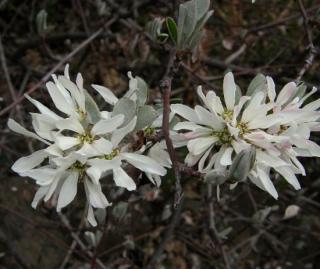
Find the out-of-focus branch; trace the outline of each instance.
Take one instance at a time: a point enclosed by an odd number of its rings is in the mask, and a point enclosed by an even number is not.
[[[95,32],[72,51],[68,54],[55,65],[38,83],[29,89],[26,93],[26,94],[30,94],[37,90],[41,86],[50,78],[52,74],[56,71],[64,64],[75,55],[89,44],[96,38],[107,28],[113,24],[116,20],[118,16],[116,16],[111,19],[107,21],[104,25]],[[14,107],[20,103],[25,99],[25,95],[22,95],[18,97],[17,96],[16,100],[2,110],[0,112],[0,116],[2,116],[7,113]]]
[[[298,0],[299,7],[302,15],[303,17],[304,28],[307,36],[308,42],[308,46],[309,50],[310,50],[303,66],[300,70],[298,75],[296,79],[297,82],[300,81],[303,76],[312,65],[316,56],[318,53],[318,51],[313,42],[312,32],[311,28],[309,24],[309,18],[303,3],[302,0]]]

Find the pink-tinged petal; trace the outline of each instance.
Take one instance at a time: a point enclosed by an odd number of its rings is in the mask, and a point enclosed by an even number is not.
[[[275,85],[275,84],[272,78],[268,76],[266,77],[267,83],[268,93],[268,97],[271,102],[274,102],[276,96]]]
[[[291,98],[296,94],[297,90],[296,84],[293,82],[289,82],[289,83],[285,85],[278,95],[276,102],[279,105],[283,105],[289,101],[290,101]]]
[[[225,103],[228,110],[232,110],[234,108],[235,102],[236,85],[234,79],[232,72],[228,72],[224,77],[223,84],[223,91]]]

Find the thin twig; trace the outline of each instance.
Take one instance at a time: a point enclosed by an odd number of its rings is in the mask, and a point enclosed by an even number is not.
[[[163,98],[163,117],[162,128],[167,148],[172,163],[172,167],[174,171],[175,177],[175,191],[174,208],[178,205],[181,199],[182,195],[181,180],[181,176],[177,160],[176,155],[172,141],[170,137],[169,117],[170,111],[170,106],[171,86],[174,73],[178,67],[175,65],[179,65],[176,60],[176,50],[173,48],[170,53],[169,59],[166,71],[161,83],[160,87],[162,92]]]
[[[111,19],[103,26],[89,37],[85,40],[77,47],[57,63],[40,81],[34,86],[29,89],[26,93],[26,94],[30,94],[37,90],[40,86],[48,80],[54,72],[58,70],[61,66],[74,56],[85,47],[89,44],[103,32],[105,28],[109,27],[111,25],[116,21],[117,17],[118,16],[116,16]],[[25,99],[25,95],[21,95],[12,103],[11,104],[0,111],[0,116],[2,116],[7,113],[14,107]]]
[[[307,57],[303,66],[300,70],[296,79],[297,83],[301,80],[303,76],[312,65],[316,56],[318,52],[316,47],[315,47],[313,42],[312,31],[309,24],[309,18],[302,1],[298,0],[299,7],[302,15],[303,17],[304,28],[307,35],[309,52]]]

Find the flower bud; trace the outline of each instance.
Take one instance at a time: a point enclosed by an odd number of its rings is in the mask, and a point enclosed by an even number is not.
[[[39,35],[45,35],[46,32],[48,27],[47,26],[47,15],[48,15],[46,11],[42,9],[37,15],[36,18],[36,22],[37,30]]]
[[[215,186],[222,184],[227,180],[227,172],[225,170],[219,169],[212,169],[214,170],[210,170],[205,176],[205,180],[206,182]]]
[[[242,150],[235,158],[229,170],[229,178],[233,181],[237,182],[240,181],[244,181],[247,177],[254,164],[256,156],[256,151],[255,147],[250,147],[250,148]]]

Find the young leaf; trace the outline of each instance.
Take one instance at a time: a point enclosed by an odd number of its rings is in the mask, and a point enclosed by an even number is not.
[[[247,90],[246,95],[247,96],[252,96],[259,91],[265,91],[266,89],[266,83],[267,83],[265,75],[259,74],[255,76],[255,77],[250,83]]]
[[[146,127],[152,124],[152,122],[156,119],[157,115],[157,113],[153,107],[148,105],[144,105],[146,106],[139,107],[137,111],[137,121],[135,129],[137,130],[141,130]]]
[[[166,23],[169,33],[170,36],[172,40],[176,45],[177,43],[177,26],[173,18],[169,17],[166,18]]]
[[[123,126],[127,125],[133,118],[136,114],[136,106],[135,102],[129,99],[130,98],[123,97],[116,103],[113,110],[112,115],[113,116],[120,114],[124,115],[125,119],[124,120]]]
[[[85,107],[88,114],[89,118],[92,123],[95,123],[99,121],[101,117],[99,108],[98,107],[94,100],[89,93],[85,90],[84,89],[85,99]]]
[[[141,77],[137,76],[136,77],[138,83],[137,86],[137,105],[139,106],[143,106],[145,103],[148,97],[148,95],[149,89],[147,84]]]

